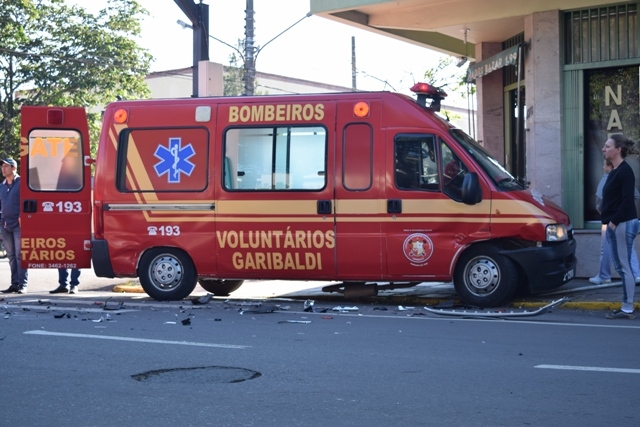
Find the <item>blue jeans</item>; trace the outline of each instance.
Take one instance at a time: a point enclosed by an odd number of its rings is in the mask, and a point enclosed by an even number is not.
[[[606,239],[606,233],[607,225],[602,223],[601,232],[601,239],[600,266],[599,275],[600,279],[607,280],[611,279],[611,273],[612,259],[611,250]],[[631,267],[633,277],[636,278],[640,277],[640,267],[637,254],[633,245],[630,265]]]
[[[0,230],[6,251],[11,273],[11,287],[19,289],[27,288],[27,282],[28,274],[27,269],[22,269],[20,261],[20,247],[21,232],[19,227],[13,230],[8,230],[0,226]]]
[[[634,240],[638,233],[639,225],[638,219],[633,219],[628,221],[619,223],[617,227],[613,230],[607,226],[606,234],[607,240],[610,248],[614,265],[623,282],[623,299],[621,307],[623,311],[630,312],[634,312],[634,302],[635,284],[634,277],[631,270],[631,259]]]
[[[69,275],[68,270],[60,268],[62,269],[58,269],[59,280],[59,284],[62,288],[67,286],[67,279]],[[80,269],[71,269],[71,275],[69,284],[73,287],[79,285],[79,281],[78,279],[80,275]]]

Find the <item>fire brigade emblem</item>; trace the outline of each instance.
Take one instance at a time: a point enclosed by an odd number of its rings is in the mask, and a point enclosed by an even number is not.
[[[413,233],[406,238],[403,245],[403,251],[408,260],[415,265],[422,265],[426,263],[433,254],[433,244],[431,240],[427,235],[420,233]]]
[[[181,143],[181,138],[169,138],[167,147],[159,144],[154,154],[160,161],[153,166],[159,178],[166,174],[168,179],[168,183],[180,183],[181,173],[190,176],[196,165],[188,160],[196,154],[191,143],[183,147]]]

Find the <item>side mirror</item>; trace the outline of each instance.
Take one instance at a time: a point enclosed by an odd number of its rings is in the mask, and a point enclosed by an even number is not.
[[[462,185],[462,202],[469,205],[473,205],[482,201],[482,191],[479,183],[479,179],[477,173],[469,172],[464,177]]]

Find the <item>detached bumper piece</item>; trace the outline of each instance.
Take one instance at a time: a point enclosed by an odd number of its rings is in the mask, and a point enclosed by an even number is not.
[[[554,301],[544,306],[532,311],[526,310],[496,311],[486,311],[456,310],[434,309],[425,307],[426,311],[433,314],[466,318],[487,318],[504,319],[513,318],[532,317],[544,314],[552,311],[552,309],[561,305],[568,301],[568,298],[565,297]]]

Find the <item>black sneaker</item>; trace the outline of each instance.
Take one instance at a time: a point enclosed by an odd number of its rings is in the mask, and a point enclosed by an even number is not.
[[[69,292],[66,286],[59,286],[59,287],[51,291],[48,292],[51,294],[65,293]]]
[[[1,292],[6,294],[9,293],[17,293],[19,292],[19,288],[14,286],[10,286],[10,287],[6,289],[1,291]]]
[[[605,317],[608,319],[633,319],[635,318],[635,314],[633,312],[629,313],[625,312],[620,309],[607,314]]]

